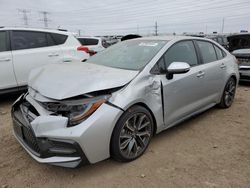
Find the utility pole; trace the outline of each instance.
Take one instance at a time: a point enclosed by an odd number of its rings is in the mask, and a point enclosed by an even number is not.
[[[39,12],[43,15],[43,19],[41,21],[45,22],[44,23],[44,27],[47,28],[48,28],[48,23],[50,20],[49,21],[48,16],[49,12],[45,11],[41,11]]]
[[[158,29],[157,20],[155,23],[155,36],[159,35],[158,34]]]
[[[223,17],[222,24],[222,30],[221,30],[223,34],[224,30],[224,23],[225,19]]]
[[[28,15],[27,15],[30,11],[26,9],[18,9],[18,13],[19,12],[23,14],[22,19],[24,22],[24,24],[27,28],[28,26]]]
[[[81,35],[81,31],[82,30],[78,29],[78,34],[79,38]]]

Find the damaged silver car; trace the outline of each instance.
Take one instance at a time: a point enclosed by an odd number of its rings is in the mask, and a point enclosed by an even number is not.
[[[15,137],[29,154],[38,162],[67,167],[75,167],[81,164],[94,163],[111,157],[116,160],[125,162],[134,160],[142,155],[147,148],[153,135],[173,126],[186,119],[218,104],[225,109],[232,105],[239,78],[238,68],[235,57],[218,44],[208,39],[204,39],[189,37],[170,36],[166,37],[138,38],[119,43],[92,57],[84,63],[80,62],[60,64],[54,64],[36,69],[31,72],[29,79],[29,88],[28,93],[24,94],[13,104],[12,113],[14,132]]]

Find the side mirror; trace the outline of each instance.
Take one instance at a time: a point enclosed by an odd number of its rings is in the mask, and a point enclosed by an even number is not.
[[[166,74],[167,79],[172,79],[174,74],[182,74],[188,72],[190,69],[190,65],[188,63],[184,62],[175,62],[171,63],[167,69],[167,76]]]

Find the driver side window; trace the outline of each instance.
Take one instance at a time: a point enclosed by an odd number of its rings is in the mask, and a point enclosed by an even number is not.
[[[186,40],[188,41],[181,41],[176,43],[169,48],[164,55],[160,59],[152,69],[151,72],[153,74],[165,74],[168,67],[171,63],[176,62],[185,62],[189,64],[190,66],[194,66],[198,65],[198,61],[197,56],[195,49],[194,44],[192,41]]]
[[[172,62],[185,62],[189,64],[190,66],[194,66],[198,65],[198,62],[196,53],[194,45],[192,41],[182,41],[175,44],[167,50],[167,51],[164,55],[165,63],[167,68]]]

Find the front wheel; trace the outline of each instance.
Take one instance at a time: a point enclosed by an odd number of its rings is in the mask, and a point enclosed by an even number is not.
[[[235,79],[231,77],[228,81],[224,89],[224,90],[221,100],[219,104],[220,107],[225,108],[229,108],[232,104],[233,103],[236,91],[236,83]]]
[[[153,134],[153,120],[151,115],[148,110],[141,106],[133,106],[128,110],[124,113],[118,121],[113,132],[111,142],[111,154],[114,159],[119,161],[126,162],[134,160],[141,156],[144,153],[148,146],[150,141]]]

